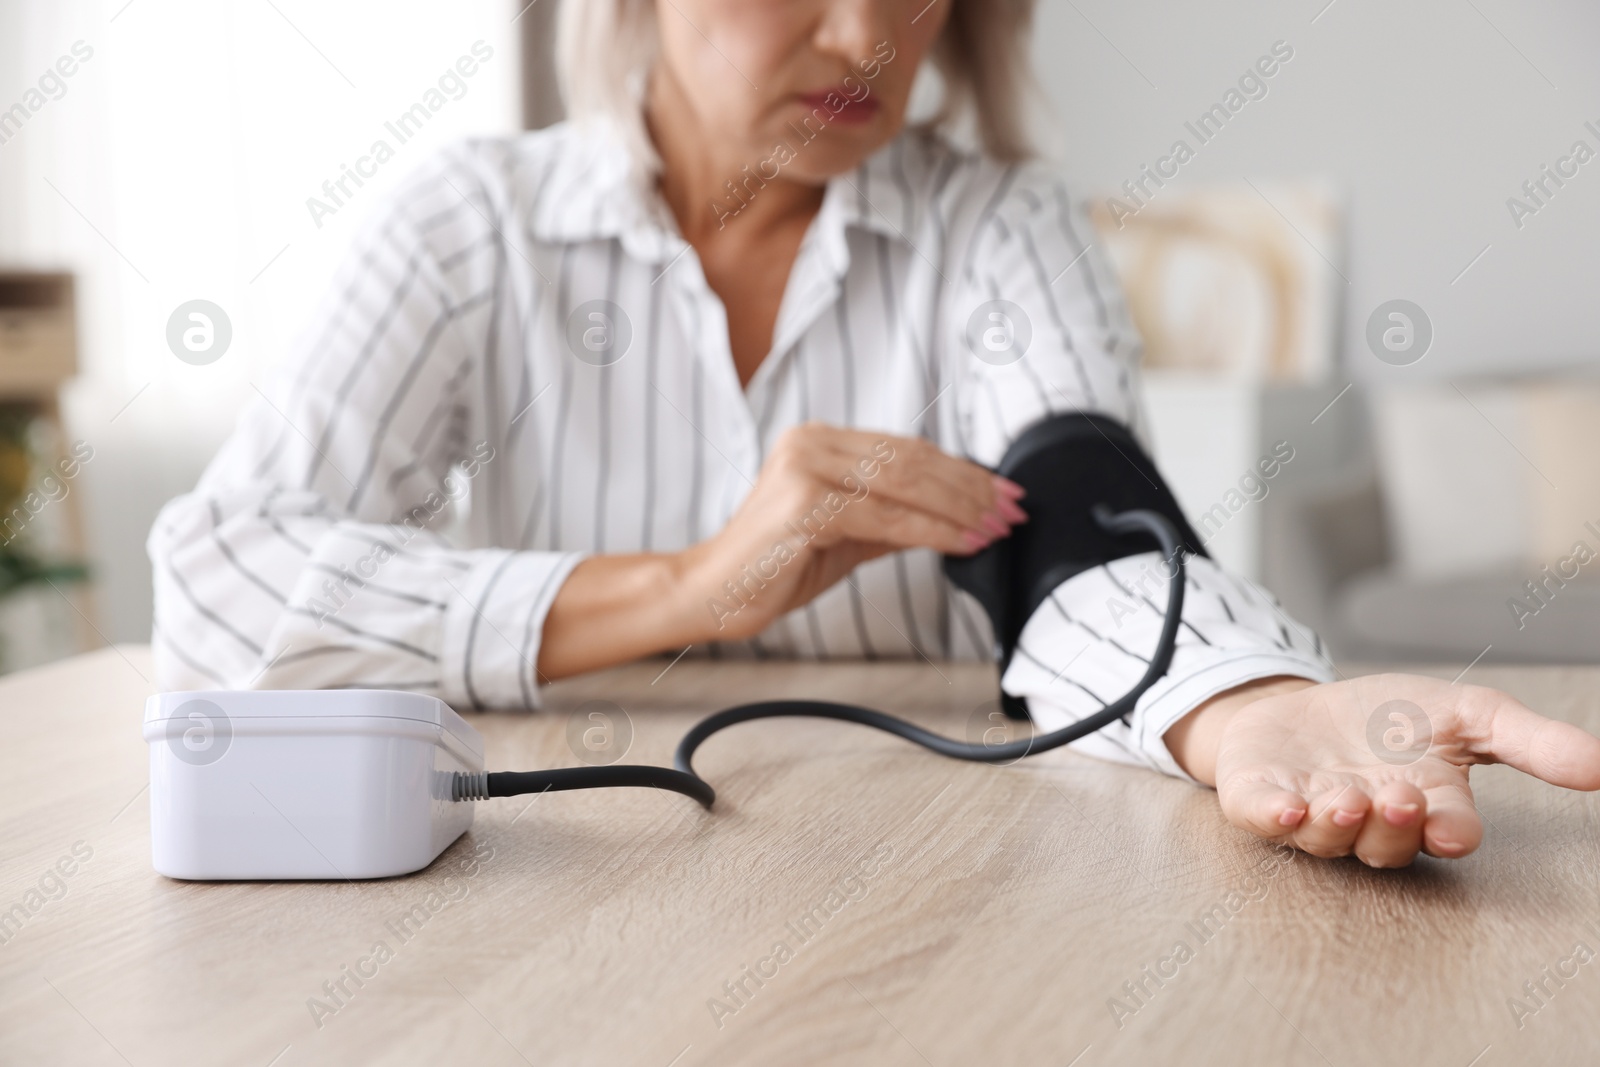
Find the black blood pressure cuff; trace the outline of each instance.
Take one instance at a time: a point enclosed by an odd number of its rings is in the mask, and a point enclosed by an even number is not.
[[[1186,552],[1204,557],[1206,552],[1151,459],[1124,425],[1096,414],[1058,414],[1031,426],[1008,449],[995,472],[1023,486],[1028,521],[971,557],[946,556],[942,567],[952,582],[979,600],[991,620],[1002,676],[1012,657],[1024,625],[1054,589],[1077,574],[1119,558],[1162,548],[1153,537],[1143,533],[1112,534],[1093,517],[1098,504],[1115,513],[1144,509],[1165,516],[1181,534]],[[1026,719],[1024,702],[1002,694],[1001,705],[1012,718]]]

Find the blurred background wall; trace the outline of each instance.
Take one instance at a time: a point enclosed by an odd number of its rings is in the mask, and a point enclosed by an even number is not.
[[[1324,176],[1342,193],[1347,210],[1343,259],[1328,251],[1348,279],[1341,351],[1349,377],[1376,386],[1594,365],[1600,312],[1589,295],[1600,254],[1600,166],[1588,165],[1518,230],[1505,203],[1580,138],[1600,148],[1586,121],[1600,125],[1600,5],[1576,0],[1417,0],[1395,5],[1356,0],[1233,0],[1193,3],[1170,0],[1061,0],[1040,5],[1037,64],[1061,133],[1055,148],[1080,183],[1113,190],[1153,160],[1278,40],[1295,54],[1268,82],[1268,96],[1248,104],[1159,197],[1194,185]],[[1436,328],[1435,350],[1412,368],[1389,367],[1373,358],[1362,337],[1368,312],[1393,297],[1410,299],[1426,309]]]
[[[1600,7],[1575,0],[1280,1],[1042,0],[1035,44],[1042,88],[1041,141],[1101,214],[1103,232],[1152,344],[1147,389],[1156,452],[1215,555],[1269,585],[1344,656],[1405,659],[1596,659],[1600,606],[1586,566],[1560,567],[1580,539],[1600,553],[1599,467],[1598,307],[1590,295],[1600,233],[1600,159],[1571,163],[1579,140],[1600,153]],[[162,501],[190,487],[242,404],[292,339],[366,209],[430,150],[461,135],[502,135],[557,120],[548,31],[557,3],[260,0],[63,2],[0,0],[0,110],[21,101],[62,58],[92,51],[0,137],[0,269],[74,273],[79,373],[63,390],[64,438],[93,448],[72,486],[85,519],[84,559],[93,569],[92,640],[146,640],[151,599],[143,536]],[[478,41],[494,54],[336,214],[315,220],[306,206]],[[0,603],[8,666],[50,656],[83,624],[58,592],[38,586]],[[199,367],[174,359],[164,337],[172,310],[193,298],[214,301],[230,317],[234,339],[224,359]],[[45,516],[37,526],[47,544],[64,538]],[[1576,168],[1557,186],[1543,168]]]

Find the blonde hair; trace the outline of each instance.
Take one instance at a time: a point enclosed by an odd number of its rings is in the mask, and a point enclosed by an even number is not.
[[[1028,37],[1037,0],[949,0],[954,9],[929,55],[944,85],[941,106],[923,126],[943,132],[962,122],[971,122],[986,154],[1008,163],[1027,158],[1035,153],[1028,132],[1026,102],[1034,86],[1028,54]],[[645,92],[659,50],[655,0],[562,0],[556,32],[557,72],[568,114],[577,121],[601,119],[618,131],[638,166],[653,173],[660,165],[644,121]]]

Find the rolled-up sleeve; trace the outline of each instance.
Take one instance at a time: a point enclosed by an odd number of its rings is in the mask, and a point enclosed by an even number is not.
[[[496,476],[503,449],[487,430],[476,383],[497,317],[504,314],[504,273],[492,255],[458,256],[431,246],[428,211],[439,211],[438,197],[417,197],[414,179],[366,229],[293,357],[267,388],[259,389],[194,491],[167,504],[147,540],[155,581],[154,643],[160,688],[392,688],[431,693],[459,706],[534,706],[539,689],[535,666],[545,613],[580,553],[455,547],[447,531],[477,482]],[[468,161],[444,157],[425,187],[467,198],[489,235],[492,210]]]
[[[958,276],[950,331],[963,339],[958,410],[968,455],[992,468],[1024,429],[1053,414],[1078,411],[1099,413],[1140,429],[1136,368],[1140,348],[1127,310],[1087,216],[1063,184],[1039,168],[1019,167],[1000,173]],[[1133,713],[1075,744],[1078,750],[1183,777],[1162,736],[1179,719],[1211,697],[1249,681],[1283,674],[1328,682],[1333,674],[1317,636],[1287,616],[1268,593],[1200,556],[1188,559],[1184,617],[1170,669],[1139,701]],[[1129,690],[1144,675],[1157,644],[1168,596],[1165,564],[1156,553],[1125,557],[1064,582],[1028,621],[1002,682],[1005,691],[1026,701],[1038,729],[1055,730],[1097,712]]]

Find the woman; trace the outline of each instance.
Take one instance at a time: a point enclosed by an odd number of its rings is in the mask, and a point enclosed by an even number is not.
[[[169,505],[153,529],[158,663],[164,688],[353,686],[422,689],[467,706],[537,705],[540,682],[691,646],[724,656],[984,658],[993,649],[983,612],[941,578],[938,553],[972,553],[1027,519],[1019,488],[987,472],[1021,431],[1049,413],[1084,409],[1136,423],[1134,332],[1081,212],[1050,174],[1027,163],[1017,101],[1031,0],[597,0],[564,6],[560,53],[575,123],[511,140],[463,144],[414,177],[370,228],[281,387],[252,406],[195,491]],[[1078,747],[1215,786],[1226,817],[1247,830],[1321,856],[1354,854],[1375,867],[1470,853],[1483,835],[1466,779],[1469,764],[1502,761],[1567,788],[1600,788],[1600,741],[1490,690],[1398,675],[1336,681],[1313,636],[1288,621],[1267,595],[1196,558],[1173,668],[1129,716]],[[1153,555],[1075,576],[1030,621],[1003,683],[1047,730],[1095,711],[1142,674],[1162,610],[1143,593]],[[927,58],[943,72],[948,118],[975,117],[985,152],[964,155],[934,130],[903,130],[913,80]],[[1432,733],[1424,755],[1401,764],[1368,740],[1371,726]]]

